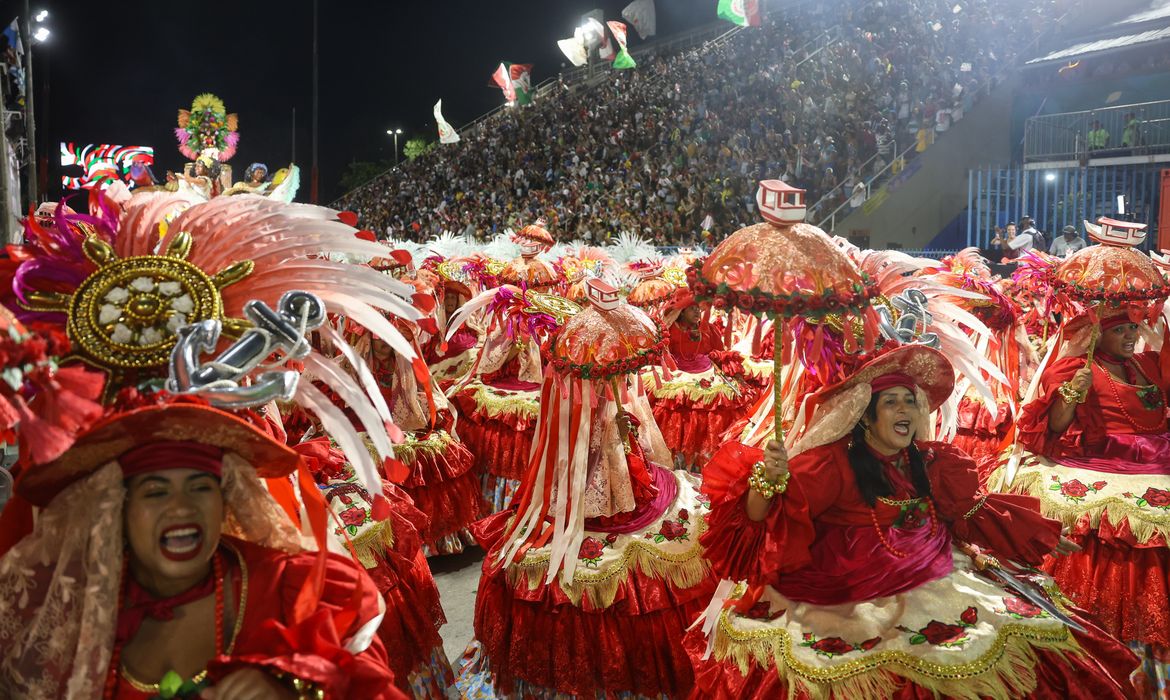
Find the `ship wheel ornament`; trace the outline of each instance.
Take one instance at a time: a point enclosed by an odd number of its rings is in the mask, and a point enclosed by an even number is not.
[[[154,255],[119,258],[108,243],[96,237],[88,237],[83,244],[84,256],[97,267],[71,294],[38,292],[30,296],[28,309],[38,311],[65,311],[68,316],[66,328],[75,352],[96,364],[114,371],[155,368],[167,365],[176,341],[175,333],[180,327],[206,320],[221,321],[230,335],[249,326],[245,320],[225,318],[221,293],[223,288],[248,276],[254,267],[251,261],[235,262],[211,276],[187,260],[193,240],[189,234],[181,232],[172,239],[164,253]]]

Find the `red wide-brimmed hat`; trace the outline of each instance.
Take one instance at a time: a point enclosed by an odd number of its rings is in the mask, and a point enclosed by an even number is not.
[[[157,442],[188,441],[216,447],[239,456],[253,466],[259,477],[272,478],[288,475],[296,469],[300,458],[296,452],[235,415],[207,406],[195,404],[171,404],[137,409],[112,416],[99,422],[79,437],[71,448],[52,462],[23,470],[15,485],[16,492],[36,506],[45,506],[62,490],[135,447]],[[177,462],[174,468],[183,468],[183,463]]]

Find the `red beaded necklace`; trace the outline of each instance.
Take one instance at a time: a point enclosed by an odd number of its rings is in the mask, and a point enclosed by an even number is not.
[[[224,565],[222,555],[217,551],[212,557],[215,599],[215,656],[219,658],[223,653],[224,611],[225,607],[224,592]],[[103,700],[113,700],[118,683],[120,660],[123,642],[115,641],[103,694]],[[120,580],[118,601],[116,610],[121,611],[124,606],[129,574],[128,556],[124,558]]]
[[[1155,422],[1149,426],[1138,422],[1126,409],[1123,404],[1114,378],[1107,368],[1100,366],[1105,375],[1116,404],[1121,413],[1134,429],[1140,432],[1148,432],[1156,430],[1164,423],[1164,416],[1155,417]],[[1135,384],[1136,380],[1128,384]]]
[[[871,521],[874,529],[885,549],[897,558],[905,558],[908,554],[892,546],[877,518],[876,505],[870,508]],[[911,505],[925,501],[930,522],[930,536],[934,537],[937,527],[937,520],[932,499],[928,496],[887,503],[890,505]],[[897,468],[899,462],[904,461],[908,462],[908,452],[903,450],[893,455],[888,456],[879,453],[867,444],[867,448],[874,457],[886,468]]]

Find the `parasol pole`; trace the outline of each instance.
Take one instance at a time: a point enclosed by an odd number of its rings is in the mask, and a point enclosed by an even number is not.
[[[773,390],[774,412],[774,429],[776,441],[783,444],[784,440],[784,433],[782,424],[781,385],[782,353],[782,340],[781,335],[783,326],[779,323],[779,319],[775,319],[773,328],[774,348],[773,358],[774,362],[774,385]]]
[[[1099,323],[1095,323],[1092,328],[1086,356],[1086,367],[1091,367],[1094,359],[1095,348],[1101,332]]]

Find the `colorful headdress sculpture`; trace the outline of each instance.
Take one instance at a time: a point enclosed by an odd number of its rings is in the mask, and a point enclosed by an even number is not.
[[[211,148],[220,162],[226,162],[235,154],[239,139],[237,114],[227,114],[223,103],[218,97],[210,93],[205,93],[195,97],[190,110],[180,109],[178,113],[178,126],[175,131],[181,153],[188,158],[194,160]]]

